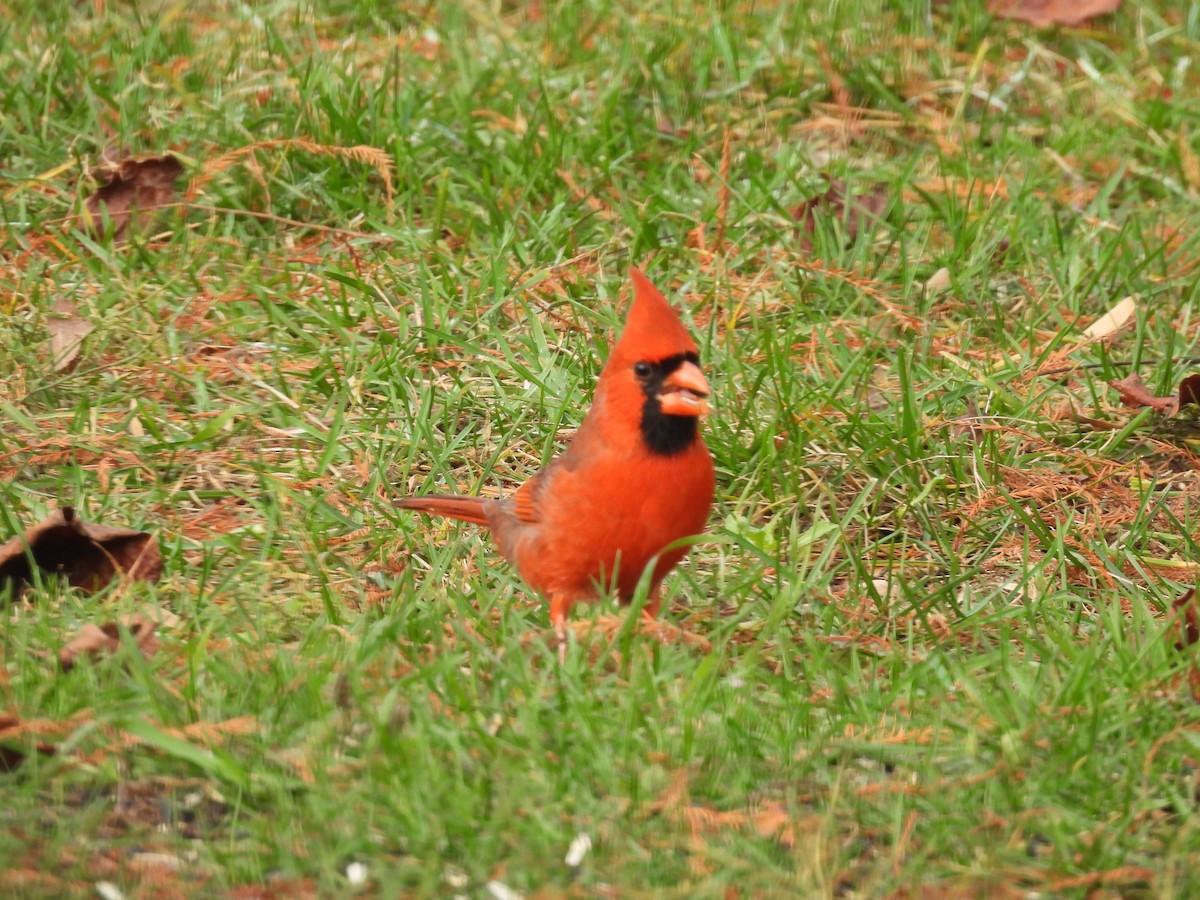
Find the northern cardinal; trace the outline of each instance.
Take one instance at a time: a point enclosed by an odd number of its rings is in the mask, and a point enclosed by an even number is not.
[[[714,470],[711,457],[698,431],[698,419],[707,413],[709,388],[699,366],[698,348],[665,298],[637,268],[630,269],[634,297],[625,328],[600,375],[592,407],[566,450],[506,498],[494,499],[456,495],[416,496],[395,501],[398,507],[489,526],[502,555],[515,566],[526,583],[549,600],[550,616],[564,654],[567,615],[575,602],[595,600],[614,581],[620,601],[629,603],[645,569],[654,560],[644,612],[651,619],[659,613],[661,581],[688,551],[672,544],[704,530],[714,497]]]

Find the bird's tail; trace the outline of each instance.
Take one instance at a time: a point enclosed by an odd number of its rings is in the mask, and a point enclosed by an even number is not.
[[[430,495],[402,498],[394,501],[395,506],[402,509],[410,509],[432,515],[436,515],[486,526],[489,524],[484,511],[485,498],[455,495]]]

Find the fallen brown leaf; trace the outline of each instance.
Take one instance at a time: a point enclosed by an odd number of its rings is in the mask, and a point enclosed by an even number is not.
[[[115,652],[120,647],[122,630],[128,631],[145,658],[149,659],[157,651],[159,644],[155,623],[139,615],[133,615],[99,626],[91,623],[85,624],[59,653],[59,662],[64,671],[71,670],[81,657],[95,658]]]
[[[46,328],[50,337],[51,359],[52,370],[56,372],[70,371],[77,362],[83,339],[94,330],[95,326],[89,321],[76,315],[76,310],[73,304],[64,299],[55,303],[52,311],[54,315],[46,320]]]
[[[1110,381],[1110,385],[1117,390],[1124,405],[1132,407],[1148,407],[1153,408],[1169,416],[1174,414],[1177,409],[1177,401],[1175,397],[1155,395],[1145,385],[1137,373],[1132,373],[1123,379]]]
[[[1135,372],[1123,379],[1111,381],[1110,386],[1117,390],[1124,405],[1132,407],[1149,407],[1158,411],[1168,418],[1175,416],[1183,406],[1200,405],[1200,373],[1189,375],[1182,379],[1174,396],[1154,395]]]
[[[8,741],[21,740],[29,730],[17,715],[9,713],[0,713],[0,772],[12,771],[21,765],[27,757],[26,750],[6,745]],[[41,755],[53,755],[56,751],[55,745],[39,741],[33,745],[36,752]]]
[[[1200,405],[1200,373],[1196,373],[1185,377],[1179,384],[1177,396],[1178,405],[1180,408],[1190,405]]]
[[[802,249],[809,252],[812,248],[812,240],[818,216],[839,219],[843,224],[847,241],[853,241],[860,232],[875,226],[882,220],[890,199],[890,192],[886,184],[873,184],[866,193],[851,195],[845,182],[839,179],[830,179],[828,190],[793,207],[790,212],[803,233],[800,240]]]
[[[1176,635],[1175,648],[1181,650],[1200,642],[1200,619],[1198,613],[1196,598],[1196,590],[1194,586],[1172,602],[1172,608],[1178,617],[1175,621]]]
[[[158,543],[150,533],[121,527],[89,524],[80,519],[69,506],[54,512],[38,524],[0,546],[0,589],[11,583],[19,593],[32,581],[32,564],[45,571],[64,573],[71,585],[89,591],[98,591],[119,575],[134,580],[157,581],[161,575],[163,566]]]
[[[111,226],[114,241],[126,240],[130,231],[141,233],[147,230],[157,210],[175,202],[177,197],[175,182],[183,171],[183,165],[173,154],[168,155],[127,158],[109,166],[109,180],[85,201],[81,218],[85,228],[95,233],[102,231],[105,213]]]
[[[683,139],[687,139],[691,134],[691,130],[686,126],[677,124],[674,120],[665,116],[660,116],[656,122],[656,130],[662,136]],[[706,176],[712,174],[705,169]]]
[[[1135,315],[1137,308],[1135,297],[1130,296],[1122,299],[1110,310],[1090,324],[1083,332],[1081,336],[1081,342],[1091,342],[1101,340],[1108,337],[1117,332],[1127,324]]]
[[[927,293],[934,294],[950,289],[952,286],[952,278],[949,268],[943,267],[937,270],[923,285],[924,289]]]
[[[988,0],[988,11],[997,17],[1027,22],[1035,27],[1041,28],[1057,25],[1077,27],[1095,17],[1115,12],[1121,6],[1121,0]]]

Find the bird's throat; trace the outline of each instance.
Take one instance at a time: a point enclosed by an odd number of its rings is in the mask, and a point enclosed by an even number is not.
[[[647,449],[653,454],[663,456],[675,456],[685,451],[699,438],[698,427],[698,418],[694,416],[681,416],[665,414],[656,398],[647,398],[642,411],[640,430]]]

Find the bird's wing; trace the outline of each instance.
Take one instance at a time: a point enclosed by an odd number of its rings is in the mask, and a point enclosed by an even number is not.
[[[572,480],[569,474],[578,470],[584,457],[583,446],[586,442],[580,440],[586,429],[586,423],[574,437],[563,452],[521,485],[517,490],[502,501],[505,513],[524,525],[538,525],[544,520],[544,504],[548,499],[554,483],[564,474],[568,482]]]
[[[544,472],[539,472],[525,483],[512,495],[505,502],[506,510],[522,524],[535,525],[541,521],[541,515],[539,507]]]

